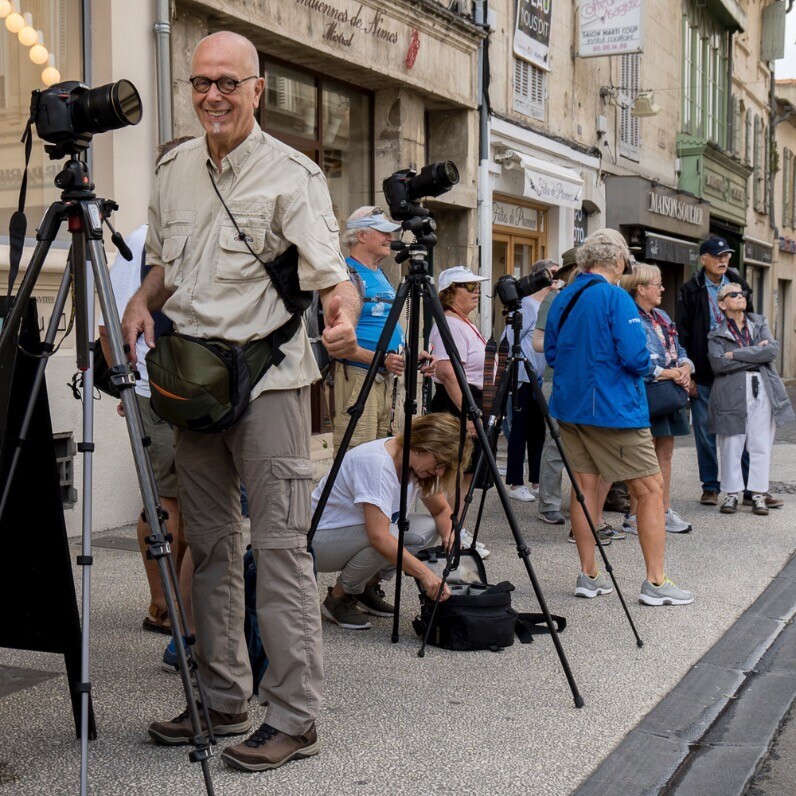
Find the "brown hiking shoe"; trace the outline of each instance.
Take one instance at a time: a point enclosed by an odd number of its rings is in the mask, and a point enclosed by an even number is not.
[[[703,505],[717,506],[718,502],[718,493],[714,491],[708,490],[704,490],[699,502]]]
[[[194,734],[188,709],[169,721],[152,723],[148,730],[150,737],[158,743],[168,745],[182,745],[192,743]],[[251,722],[246,711],[236,714],[218,712],[209,708],[209,715],[214,734],[218,736],[226,736],[243,734],[251,728]],[[198,705],[201,726],[203,731],[207,731],[202,708]]]
[[[306,733],[298,736],[292,736],[277,730],[264,722],[252,736],[240,744],[226,748],[220,757],[227,765],[240,770],[255,772],[277,768],[290,760],[306,758],[317,754],[320,748],[314,723]]]

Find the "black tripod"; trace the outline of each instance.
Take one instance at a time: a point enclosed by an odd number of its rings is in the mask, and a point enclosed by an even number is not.
[[[489,455],[494,459],[509,392],[511,390],[514,412],[519,411],[518,386],[519,367],[523,367],[533,392],[533,397],[543,416],[549,432],[557,447],[575,495],[583,511],[607,572],[611,579],[638,645],[643,646],[605,551],[604,546],[600,543],[594,523],[585,504],[585,498],[579,487],[562,446],[558,425],[552,417],[538,381],[538,375],[523,352],[520,339],[522,326],[521,300],[517,299],[506,305],[503,312],[507,319],[507,327],[511,328],[513,337],[505,367],[497,387],[486,429],[486,435],[489,441]],[[502,479],[495,480],[486,460],[485,449],[481,448],[476,463],[474,476],[464,500],[461,522],[463,524],[476,488],[483,489],[476,524],[472,536],[472,547],[475,547],[487,490],[494,484],[502,485]],[[443,582],[449,573],[447,566],[443,578]]]
[[[409,261],[409,271],[399,287],[357,400],[348,411],[351,417],[313,516],[308,543],[312,540],[354,431],[378,371],[384,360],[391,337],[396,327],[405,303],[409,300],[409,321],[407,333],[404,421],[404,438],[411,441],[412,416],[417,412],[417,369],[420,346],[420,305],[425,302],[439,330],[462,393],[462,413],[473,422],[486,465],[492,473],[504,511],[517,545],[518,554],[524,563],[577,707],[584,705],[580,695],[558,635],[557,627],[549,612],[531,563],[529,550],[522,537],[505,488],[502,483],[481,420],[481,412],[473,398],[435,286],[428,272],[427,253],[436,242],[434,221],[426,216],[411,216],[402,222],[402,229],[413,234],[415,241],[409,245],[396,240],[391,246],[397,253],[396,262]],[[409,526],[407,507],[410,444],[404,444],[402,452],[400,502],[396,570],[395,609],[392,634],[393,643],[398,642],[398,633],[404,539]],[[458,548],[461,524],[457,523],[455,528]]]
[[[157,562],[161,579],[193,731],[191,760],[201,764],[207,793],[211,796],[214,792],[208,764],[214,739],[211,728],[206,733],[200,721],[199,709],[190,678],[195,678],[206,726],[211,727],[201,682],[191,649],[194,639],[187,634],[184,609],[165,525],[166,514],[159,504],[153,471],[146,449],[150,441],[145,435],[133,390],[137,374],[128,362],[103,247],[102,224],[107,224],[119,249],[128,260],[133,257],[107,218],[118,207],[114,201],[96,198],[87,165],[73,151],[54,184],[63,190],[60,199],[49,207],[37,231],[37,244],[13,305],[9,311],[0,333],[0,353],[18,344],[20,325],[49,249],[62,223],[66,220],[71,237],[71,255],[56,300],[40,358],[31,396],[18,435],[8,480],[3,489],[3,506],[19,456],[19,450],[25,442],[39,387],[42,383],[48,354],[52,352],[59,319],[65,307],[70,280],[73,284],[77,367],[85,373],[83,395],[84,440],[77,447],[84,455],[85,492],[84,499],[82,553],[77,559],[83,573],[81,682],[77,685],[81,695],[81,794],[87,794],[88,742],[89,668],[91,542],[91,463],[93,451],[93,399],[92,346],[94,293],[95,287],[108,334],[112,354],[111,381],[119,388],[150,535],[146,538],[149,556]]]

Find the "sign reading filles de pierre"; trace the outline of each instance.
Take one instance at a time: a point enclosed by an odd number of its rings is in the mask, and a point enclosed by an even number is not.
[[[579,34],[578,57],[594,57],[619,54],[643,53],[643,0],[584,0],[579,7]]]
[[[552,12],[552,0],[517,0],[516,25],[514,39],[514,54],[544,70],[550,71],[549,56],[550,31]]]

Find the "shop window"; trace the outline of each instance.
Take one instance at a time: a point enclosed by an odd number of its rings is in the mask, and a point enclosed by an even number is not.
[[[637,162],[640,158],[641,141],[640,126],[640,119],[633,117],[631,113],[631,107],[640,90],[640,54],[635,54],[621,56],[619,107],[619,155]]]
[[[265,60],[263,67],[266,84],[260,110],[260,124],[265,131],[305,154],[321,166],[327,179],[336,215],[341,222],[357,208],[373,201],[372,99],[369,93],[289,66]]]
[[[19,42],[17,35],[10,33],[0,21],[0,140],[0,240],[8,241],[7,234],[10,217],[17,207],[20,183],[24,172],[24,150],[20,140],[29,116],[32,90],[46,88],[41,76],[48,63],[36,64],[30,59],[31,49]],[[31,13],[33,29],[42,31],[43,44],[63,78],[82,80],[82,27],[81,0],[25,0],[21,11]],[[50,160],[35,132],[28,174],[26,214],[29,220],[27,233],[32,236],[47,207],[60,196],[60,190],[54,186],[54,178],[61,169],[63,162]],[[68,233],[63,224],[59,234],[59,240],[67,241]]]
[[[519,58],[514,58],[514,83],[513,106],[515,111],[541,121],[545,121],[545,103],[547,90],[546,83],[546,72]]]

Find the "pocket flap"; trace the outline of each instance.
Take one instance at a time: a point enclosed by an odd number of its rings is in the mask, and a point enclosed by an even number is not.
[[[265,230],[264,226],[255,227],[247,224],[241,227],[241,231],[247,238],[247,240],[241,240],[237,231],[234,227],[228,226],[223,226],[220,233],[219,244],[224,251],[250,253],[250,249],[257,253],[262,252],[265,242]]]
[[[171,263],[182,255],[188,238],[188,236],[171,236],[164,239],[162,248],[161,259],[166,263]]]
[[[312,464],[309,458],[304,459],[300,458],[272,458],[272,469],[273,473],[277,478],[289,480],[296,479],[304,480],[312,478]]]

